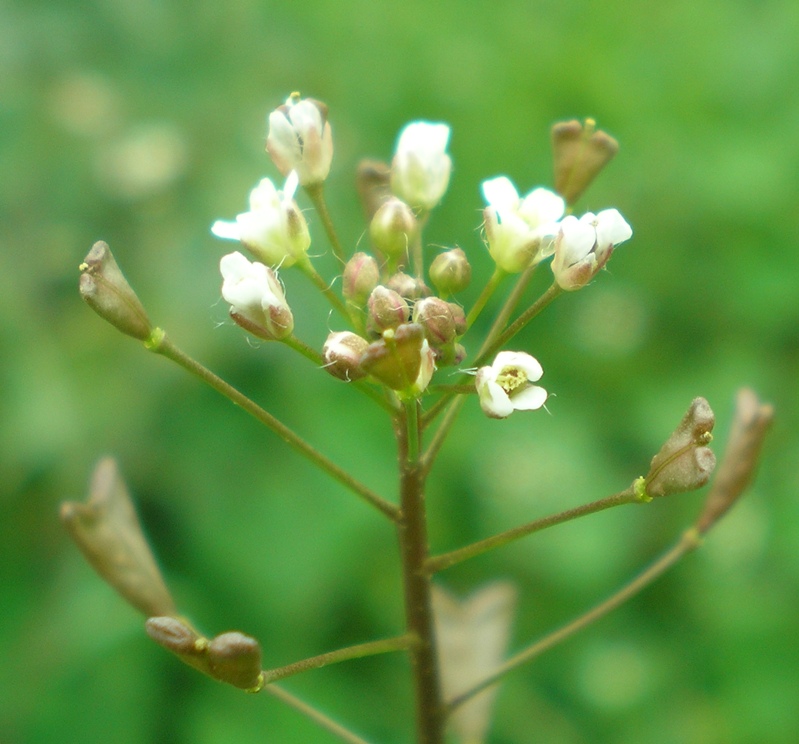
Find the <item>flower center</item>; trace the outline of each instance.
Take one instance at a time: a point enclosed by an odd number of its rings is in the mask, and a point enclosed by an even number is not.
[[[496,376],[496,381],[505,392],[510,395],[519,388],[525,386],[528,381],[526,373],[518,367],[514,366],[507,366],[502,368],[501,372]]]

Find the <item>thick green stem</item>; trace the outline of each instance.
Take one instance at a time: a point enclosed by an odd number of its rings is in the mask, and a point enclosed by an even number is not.
[[[527,523],[450,552],[429,558],[424,567],[431,574],[444,570],[464,561],[482,554],[544,529],[616,506],[640,501],[631,487],[614,495]]]
[[[343,248],[337,234],[324,197],[323,187],[323,183],[319,183],[312,185],[306,186],[305,190],[312,202],[321,220],[333,252],[342,265],[347,261]]]
[[[396,424],[400,473],[400,487],[402,518],[398,525],[398,535],[402,565],[407,632],[418,640],[410,649],[416,704],[417,744],[444,744],[444,720],[436,653],[432,611],[430,578],[423,569],[429,554],[424,489],[424,477],[417,458],[412,456],[413,440],[419,438],[418,415],[407,416],[407,407]],[[414,400],[410,405],[418,406]]]
[[[315,722],[322,728],[348,744],[370,744],[367,741],[344,727],[320,711],[276,685],[268,685],[263,691],[282,701]]]
[[[701,536],[695,528],[687,529],[676,544],[629,583],[610,597],[568,624],[546,636],[512,657],[491,674],[476,685],[447,703],[447,710],[450,712],[515,669],[529,662],[544,652],[557,645],[612,611],[647,587],[688,553],[701,546]]]
[[[175,346],[161,329],[155,329],[145,345],[148,349],[173,361],[200,379],[249,413],[301,454],[340,483],[387,516],[391,520],[397,522],[400,517],[399,509],[381,497],[323,455],[285,425],[238,390],[223,380]]]
[[[268,684],[302,672],[323,667],[332,664],[368,656],[409,649],[416,639],[408,633],[401,636],[355,645],[301,660],[285,666],[263,671],[263,683]]]

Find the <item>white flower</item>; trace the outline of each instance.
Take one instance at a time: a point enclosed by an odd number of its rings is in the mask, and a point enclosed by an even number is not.
[[[616,209],[606,209],[595,215],[589,212],[578,219],[573,216],[566,217],[560,224],[560,230],[555,240],[552,270],[559,285],[566,290],[575,290],[584,286],[607,263],[615,246],[629,239],[632,235],[632,229]]]
[[[566,203],[560,196],[544,188],[537,188],[521,199],[513,183],[506,177],[502,176],[482,182],[482,190],[488,206],[484,211],[484,221],[490,254],[499,268],[508,273],[518,273],[550,255],[553,240],[558,230],[557,222],[563,215]]]
[[[535,358],[523,352],[502,351],[498,353],[492,365],[480,368],[476,375],[476,386],[482,410],[491,418],[506,418],[515,410],[534,410],[542,407],[547,398],[547,391],[531,383],[539,380],[543,373],[541,365]]]
[[[447,188],[452,165],[451,159],[445,151],[448,143],[450,128],[447,124],[419,121],[408,124],[400,134],[392,166],[391,184],[393,192],[412,207],[430,210],[438,204]]]
[[[266,340],[279,340],[291,334],[293,330],[293,317],[284,295],[283,289],[273,270],[258,262],[251,262],[238,251],[224,256],[220,261],[220,271],[223,277],[222,296],[231,306],[231,315],[238,324],[255,335]]]
[[[289,175],[283,190],[278,190],[269,178],[263,178],[249,196],[250,211],[237,215],[236,222],[216,221],[210,230],[216,237],[241,241],[260,261],[270,266],[289,266],[304,257],[310,245],[310,234],[304,217],[293,199],[298,183],[297,173],[293,170]]]
[[[287,100],[285,104],[279,107],[269,115],[269,130],[266,145],[266,149],[276,166],[283,176],[287,176],[291,171],[296,171],[301,185],[306,186],[320,183],[325,180],[329,172],[333,154],[332,132],[327,117],[327,105],[313,99],[301,99],[298,93],[293,93]]]

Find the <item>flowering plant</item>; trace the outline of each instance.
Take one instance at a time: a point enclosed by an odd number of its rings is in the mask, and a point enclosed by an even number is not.
[[[431,258],[424,241],[424,225],[447,191],[451,170],[448,125],[414,121],[401,132],[391,166],[370,162],[359,167],[359,189],[369,221],[370,251],[351,252],[342,243],[325,203],[323,185],[331,166],[333,147],[326,105],[293,95],[270,116],[267,150],[287,184],[281,192],[265,177],[250,195],[250,209],[232,222],[216,222],[211,230],[218,237],[239,242],[256,260],[235,251],[221,257],[222,293],[234,322],[259,339],[286,345],[370,405],[383,411],[396,439],[398,475],[394,496],[376,491],[336,464],[282,421],[181,350],[149,317],[104,242],[95,243],[81,267],[80,291],[88,304],[111,324],[213,387],[395,526],[403,586],[404,618],[397,618],[398,633],[279,666],[264,665],[259,641],[237,630],[206,638],[177,608],[143,536],[130,497],[112,459],[97,465],[87,503],[64,503],[61,517],[78,545],[99,574],[146,616],[146,631],[153,640],[202,673],[251,693],[268,692],[309,717],[338,739],[356,744],[367,741],[276,684],[292,674],[367,655],[398,652],[409,655],[417,743],[442,744],[448,725],[460,741],[474,744],[487,740],[496,683],[638,593],[692,549],[735,502],[750,480],[773,411],[750,391],[740,392],[734,433],[703,509],[667,552],[616,593],[559,628],[507,655],[516,589],[508,583],[490,584],[461,601],[438,584],[444,570],[552,526],[610,508],[697,489],[709,482],[717,461],[710,447],[715,417],[707,401],[698,397],[642,475],[620,491],[513,527],[451,551],[433,552],[429,543],[425,491],[438,455],[463,406],[477,403],[490,419],[543,409],[549,393],[537,384],[545,370],[528,351],[505,349],[509,341],[524,346],[518,334],[557,298],[590,284],[609,260],[616,246],[632,237],[632,228],[615,208],[573,217],[573,205],[618,149],[614,140],[587,121],[553,126],[554,190],[538,187],[523,198],[505,176],[484,181],[484,232],[495,269],[471,304],[461,299],[474,278],[469,258],[475,248],[449,248]],[[327,299],[334,315],[318,319],[330,330],[321,350],[311,347],[295,334],[294,315],[278,273],[299,269]],[[334,289],[338,276],[323,276],[313,264],[322,248],[309,253],[312,235],[294,194],[300,185],[316,210],[334,257],[340,262],[341,293]],[[552,255],[550,287],[532,301],[524,299],[534,273]],[[475,339],[476,320],[490,309],[493,314],[487,334]],[[495,307],[501,285],[513,275],[516,284]],[[536,356],[546,360],[546,349],[535,349]]]

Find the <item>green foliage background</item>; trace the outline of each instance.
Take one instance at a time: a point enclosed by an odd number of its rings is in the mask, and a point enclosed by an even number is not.
[[[621,141],[622,152],[579,207],[618,206],[636,232],[593,286],[560,300],[518,341],[544,364],[550,412],[488,422],[471,404],[443,452],[429,493],[433,544],[440,550],[624,487],[641,472],[695,395],[705,395],[718,412],[717,451],[726,439],[735,389],[746,383],[776,405],[778,416],[756,486],[699,551],[631,604],[507,680],[499,697],[492,742],[727,744],[795,742],[799,734],[797,620],[799,612],[799,418],[797,413],[799,232],[799,19],[793,0],[456,2],[275,1],[7,0],[0,5],[0,210],[0,741],[4,744],[67,742],[301,743],[333,740],[271,698],[245,696],[196,675],[147,641],[140,618],[92,574],[57,523],[57,502],[82,497],[93,462],[104,452],[118,456],[174,591],[186,613],[210,634],[237,627],[260,638],[270,665],[399,631],[401,619],[394,537],[380,517],[324,478],[234,407],[98,320],[77,297],[77,266],[94,239],[106,239],[154,318],[184,348],[239,386],[376,489],[393,494],[391,436],[384,419],[345,387],[272,344],[253,347],[229,321],[219,297],[218,259],[228,248],[209,234],[211,221],[243,210],[250,187],[274,170],[262,150],[265,114],[295,89],[328,102],[337,147],[328,192],[332,211],[351,247],[363,237],[352,172],[361,156],[388,158],[401,125],[418,117],[451,124],[455,169],[450,191],[427,230],[428,243],[463,246],[481,277],[491,268],[478,234],[481,179],[505,173],[524,190],[551,183],[547,129],[554,120],[590,116]],[[441,577],[452,590],[465,593],[493,577],[513,579],[522,591],[513,644],[519,646],[609,593],[661,550],[696,513],[703,497],[698,493],[593,517],[465,564]],[[293,679],[286,685],[382,744],[410,741],[408,674],[401,657],[358,661]],[[326,311],[297,275],[283,272],[301,338],[320,345],[328,326]],[[325,244],[312,214],[318,252]]]

